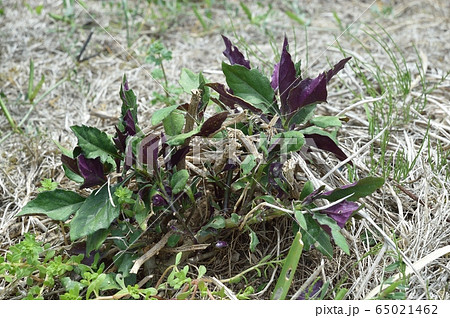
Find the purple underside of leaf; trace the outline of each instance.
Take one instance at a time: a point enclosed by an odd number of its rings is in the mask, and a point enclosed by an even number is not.
[[[86,253],[86,242],[77,242],[71,244],[71,248],[66,252],[70,255],[74,255],[74,256],[82,254],[85,256],[81,262],[81,263],[85,265],[90,266],[94,263],[95,255],[98,251],[91,251],[88,256]]]
[[[169,170],[176,166],[188,153],[190,151],[190,147],[188,145],[177,150],[171,157],[168,163],[168,167],[167,167]]]
[[[343,59],[336,64],[334,65],[333,69],[329,70],[326,74],[326,78],[327,84],[331,79],[331,78],[344,68],[345,64],[352,58],[350,57]]]
[[[204,122],[201,128],[199,133],[195,134],[195,136],[200,136],[207,137],[214,133],[215,132],[220,129],[223,123],[226,119],[228,115],[228,112],[222,112],[217,114],[216,114],[211,117]]]
[[[226,48],[223,52],[224,56],[227,57],[230,62],[231,65],[238,64],[250,69],[250,63],[249,61],[245,59],[244,55],[239,51],[237,47],[232,44],[232,43],[226,36],[222,35],[223,40],[225,44]]]
[[[290,89],[293,88],[294,83],[296,80],[296,74],[295,67],[290,54],[288,51],[288,41],[286,37],[285,37],[280,61],[279,66],[279,70],[277,78],[278,80],[278,86],[281,104],[281,113],[286,114],[289,110],[287,101]]]
[[[129,89],[129,85],[128,80],[125,80],[124,83],[124,91],[128,91]]]
[[[257,113],[261,113],[261,110],[256,108],[249,103],[242,99],[234,95],[227,91],[224,85],[219,83],[207,83],[205,85],[211,88],[217,92],[220,96],[220,100],[226,105],[230,107],[234,108],[235,103],[236,104],[242,107],[242,108],[250,110],[252,112]]]
[[[322,210],[319,212],[325,214],[335,220],[337,224],[340,228],[343,228],[348,220],[355,211],[359,208],[359,203],[343,200],[345,201],[343,201],[324,210]]]
[[[357,185],[358,181],[355,182],[347,185],[345,185],[333,190],[324,192],[321,195],[321,197],[325,197],[325,198],[338,189],[342,189],[341,190],[349,188],[354,186]]]
[[[123,122],[125,126],[125,133],[129,134],[128,135],[128,136],[132,136],[136,135],[136,128],[134,120],[132,115],[131,110],[128,110],[126,114],[123,119]]]
[[[126,145],[126,141],[127,135],[121,132],[120,129],[119,130],[117,126],[115,126],[116,132],[116,137],[113,138],[113,141],[117,149],[121,152],[125,152]]]
[[[160,206],[167,205],[167,201],[159,194],[155,194],[152,198],[152,204],[155,206]]]
[[[80,175],[80,172],[78,168],[77,161],[76,159],[73,159],[63,154],[61,156],[61,162],[65,165],[73,172],[78,175]]]
[[[222,170],[222,172],[233,170],[237,168],[238,166],[233,160],[229,159],[228,162],[227,162]]]
[[[80,172],[80,175],[84,178],[84,182],[81,186],[81,188],[85,188],[104,184],[106,181],[106,177],[104,173],[103,166],[99,158],[91,159],[87,158],[82,154],[77,157],[78,164],[78,168]]]
[[[315,295],[319,292],[323,285],[323,281],[324,280],[320,279],[312,286],[309,286],[305,291],[301,293],[297,299],[298,300],[305,300],[307,295],[309,300],[313,295]]]
[[[303,107],[308,105],[327,101],[326,74],[322,73],[317,77],[313,79],[309,78],[302,80],[295,86],[291,89],[287,98],[287,102],[289,111],[289,115],[295,112],[299,109]]]
[[[347,159],[347,157],[345,153],[340,149],[332,139],[327,136],[325,136],[317,134],[305,134],[305,140],[307,145],[313,146],[319,149],[331,152],[340,160],[343,161]],[[352,164],[351,160],[349,163]]]
[[[158,168],[158,161],[157,161],[159,146],[160,136],[152,134],[150,134],[143,139],[140,144],[139,151],[141,163],[145,164],[149,167],[152,167],[156,172]]]
[[[271,86],[275,91],[278,88],[279,76],[280,63],[278,63],[274,65],[274,69],[271,78]]]
[[[324,185],[311,192],[302,202],[302,205],[306,206],[312,203],[323,191],[325,187]]]

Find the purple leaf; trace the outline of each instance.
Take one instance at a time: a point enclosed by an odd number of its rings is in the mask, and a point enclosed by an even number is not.
[[[228,115],[228,112],[223,112],[216,114],[211,117],[204,122],[199,132],[193,136],[200,136],[207,137],[211,135],[221,128],[221,127],[223,123],[226,119]]]
[[[127,135],[123,133],[115,125],[116,133],[116,137],[113,138],[113,142],[114,142],[117,149],[121,152],[125,152],[126,145],[126,141]]]
[[[312,192],[302,201],[302,205],[305,206],[306,206],[312,203],[315,199],[319,197],[323,191],[325,187],[323,184],[322,186]]]
[[[296,73],[294,64],[292,60],[291,56],[288,51],[288,41],[286,36],[285,36],[281,58],[279,63],[277,80],[278,80],[277,86],[279,90],[280,99],[281,103],[281,113],[285,114],[289,112],[287,101],[290,89],[293,88],[293,85],[296,79]]]
[[[154,206],[162,206],[167,205],[167,201],[159,194],[155,194],[152,198],[152,202]]]
[[[190,147],[188,145],[177,150],[171,157],[168,163],[167,164],[167,169],[169,170],[176,166],[189,152],[190,151]]]
[[[280,63],[278,63],[274,65],[274,69],[271,78],[271,87],[272,87],[274,91],[278,88],[279,76]]]
[[[136,128],[134,120],[132,115],[131,110],[128,110],[126,114],[123,119],[123,121],[125,128],[125,132],[128,136],[132,136],[136,135]]]
[[[219,83],[208,83],[204,85],[210,87],[214,90],[220,95],[220,100],[226,105],[232,108],[234,108],[235,103],[245,109],[247,109],[254,113],[261,113],[261,110],[255,107],[241,98],[236,96],[232,94],[226,90],[224,85]]]
[[[323,281],[324,280],[320,279],[312,286],[309,286],[305,291],[301,293],[297,300],[302,300],[311,299],[311,297],[315,295],[319,292],[323,285]]]
[[[237,168],[238,166],[233,160],[229,159],[222,170],[222,172],[226,171],[230,171],[231,169],[231,171]]]
[[[222,35],[226,48],[223,52],[224,56],[227,57],[230,62],[231,65],[237,64],[245,67],[250,70],[250,63],[249,61],[245,59],[244,55],[239,51],[237,47],[232,44],[232,43],[226,36]]]
[[[289,106],[289,113],[293,113],[299,109],[305,106],[316,103],[327,102],[327,92],[326,85],[331,79],[335,75],[344,68],[345,64],[352,58],[350,57],[340,61],[330,70],[313,79],[309,78],[302,80],[297,84],[290,84],[293,88],[291,89],[287,98],[287,103]],[[281,72],[281,64],[280,66],[280,74]],[[294,75],[295,73],[295,66],[294,68]]]
[[[308,145],[316,147],[322,150],[328,151],[334,153],[339,160],[343,161],[347,159],[347,156],[330,137],[317,134],[304,134],[306,142]],[[352,164],[351,160],[349,163]]]
[[[81,189],[104,184],[107,180],[103,169],[103,165],[100,160],[100,158],[90,159],[87,158],[82,154],[77,157],[78,167],[80,174],[84,179],[84,183],[81,185]]]
[[[339,188],[333,190],[327,191],[322,193],[321,196],[326,197],[330,195],[338,189],[342,190],[345,189],[350,188],[358,184],[358,181],[355,182],[347,185],[340,186]]]
[[[345,64],[352,58],[350,57],[343,59],[336,64],[334,65],[333,69],[330,70],[326,73],[327,83],[331,80],[331,78],[344,68]]]
[[[61,160],[63,164],[73,172],[78,175],[80,175],[80,172],[78,168],[77,161],[76,159],[73,159],[63,154],[62,156],[61,154]]]
[[[359,203],[343,200],[345,201],[343,201],[324,210],[320,210],[319,212],[325,214],[335,220],[337,224],[340,228],[343,228],[348,220],[355,211],[359,208]]]
[[[289,110],[288,114],[292,114],[302,107],[315,103],[326,102],[327,100],[326,79],[326,75],[327,74],[323,73],[314,79],[307,78],[301,81],[294,87],[290,91],[287,100]]]

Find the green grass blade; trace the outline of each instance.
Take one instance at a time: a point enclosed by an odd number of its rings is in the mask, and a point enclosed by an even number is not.
[[[305,24],[307,23],[293,12],[291,11],[285,11],[285,14],[292,20],[303,26],[307,25]]]
[[[40,80],[37,85],[33,90],[31,94],[30,96],[29,94],[29,101],[32,102],[33,102],[41,88],[45,80],[45,76],[43,75],[42,75]]]
[[[252,24],[253,21],[253,17],[251,12],[249,8],[248,8],[241,0],[240,5],[247,17]]]
[[[299,260],[303,250],[303,243],[301,237],[301,233],[297,231],[297,233],[287,256],[276,285],[272,295],[271,299],[279,300],[283,300],[285,299],[292,282]]]
[[[6,117],[14,132],[18,132],[19,133],[21,132],[20,128],[19,128],[10,114],[8,110],[1,97],[0,98],[0,106],[3,111],[4,112]]]
[[[30,72],[29,77],[28,90],[27,97],[30,101],[31,100],[30,98],[33,92],[34,80],[34,63],[32,59],[30,59]]]
[[[203,30],[206,31],[208,30],[208,26],[204,19],[203,18],[198,11],[196,5],[192,6],[192,9],[195,15],[199,22],[202,26]]]

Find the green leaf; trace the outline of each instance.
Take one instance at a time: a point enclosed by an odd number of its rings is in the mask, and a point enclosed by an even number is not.
[[[174,105],[172,106],[163,108],[158,110],[154,112],[151,119],[151,123],[152,125],[156,125],[163,121],[166,117],[170,115],[170,113],[176,109],[177,109],[178,105]]]
[[[136,101],[137,99],[132,89],[126,90],[125,89],[125,83],[127,83],[127,80],[125,75],[124,74],[122,81],[122,83],[119,94],[122,101],[121,112],[121,118],[123,119],[128,111],[129,110],[130,110],[134,121],[136,125],[138,124],[137,111],[137,105]]]
[[[172,189],[172,193],[175,194],[179,193],[179,192],[183,191],[189,178],[189,174],[187,170],[183,169],[184,170],[177,171],[172,177],[170,183],[170,185]]]
[[[300,150],[303,145],[305,141],[303,133],[302,133],[298,131],[288,131],[282,133],[283,140],[283,144],[286,145],[286,152],[289,152],[296,151]]]
[[[63,286],[68,293],[70,290],[77,289],[82,290],[85,286],[81,283],[77,281],[72,280],[70,277],[62,277],[60,280]]]
[[[107,229],[113,221],[119,215],[120,209],[118,203],[114,206],[112,205],[108,189],[108,185],[105,185],[99,190],[92,193],[84,202],[73,218],[70,223],[70,237],[72,241],[74,241],[82,237],[92,234],[101,229]],[[114,188],[110,189],[111,196],[113,199]]]
[[[63,154],[73,159],[73,151],[69,149],[62,146],[58,141],[54,140],[52,140],[61,152]]]
[[[314,213],[313,218],[317,220],[320,224],[328,226],[331,228],[331,233],[333,238],[335,242],[345,253],[349,255],[350,254],[349,247],[346,241],[344,236],[341,234],[340,229],[335,220],[334,220],[330,217],[324,214],[320,213]]]
[[[309,179],[304,185],[300,195],[299,200],[302,201],[310,194],[314,191],[314,186],[313,184]]]
[[[330,193],[326,195],[321,196],[332,202],[336,201],[340,199],[349,195],[354,194],[345,200],[351,201],[355,201],[359,199],[367,196],[371,194],[378,189],[383,186],[384,182],[384,178],[378,177],[367,177],[360,180],[353,185],[352,186],[348,186],[344,189],[338,188],[334,190]]]
[[[180,76],[179,83],[183,89],[185,93],[191,94],[191,91],[198,88],[199,86],[199,74],[196,74],[190,70],[186,68],[183,68]]]
[[[288,131],[286,132],[280,133],[272,137],[271,142],[274,143],[276,142],[280,143],[281,148],[281,152],[283,153],[287,153],[300,150],[303,145],[305,141],[303,133],[302,133],[298,131]],[[281,139],[281,143],[279,142],[280,138]]]
[[[205,266],[204,265],[200,265],[198,269],[198,275],[197,279],[200,279],[201,278],[206,274],[207,270]]]
[[[163,121],[164,130],[167,135],[172,136],[179,135],[182,131],[183,128],[185,124],[185,115],[183,114],[179,111],[175,110],[175,111],[171,112]]]
[[[82,126],[72,126],[71,128],[74,133],[78,139],[78,145],[82,150],[87,158],[94,159],[100,156],[100,160],[104,163],[107,162],[110,156],[117,157],[117,151],[111,138],[105,133],[94,127],[89,127],[84,125]]]
[[[331,259],[333,254],[333,247],[330,241],[330,238],[328,234],[317,222],[317,221],[313,219],[311,215],[307,214],[304,215],[308,230],[301,229],[302,237],[304,244],[304,248],[307,252],[310,248],[310,246],[315,246],[320,252],[326,256]]]
[[[175,247],[178,243],[181,237],[181,235],[179,234],[174,234],[170,236],[167,242],[167,246],[173,248],[171,247]]]
[[[288,124],[284,126],[288,127],[293,124],[300,125],[305,123],[313,117],[314,111],[316,108],[317,104],[311,104],[297,110],[294,114],[290,115],[288,122]]]
[[[91,251],[98,250],[103,243],[106,239],[109,233],[109,229],[101,229],[92,234],[87,236],[86,245],[86,255],[89,255]]]
[[[134,208],[135,218],[137,223],[142,230],[146,230],[147,229],[147,225],[146,221],[149,214],[149,211],[145,205],[144,201],[140,199],[135,200]]]
[[[213,228],[216,229],[221,229],[225,228],[226,224],[225,219],[223,216],[218,216],[214,217],[212,221],[211,221],[206,225],[201,229]]]
[[[285,299],[293,280],[303,249],[304,243],[303,245],[302,236],[298,231],[291,246],[280,274],[273,292],[271,299],[279,300],[283,300]]]
[[[242,160],[241,167],[244,175],[248,175],[257,164],[254,155],[251,154],[247,156],[246,157],[243,162]]]
[[[337,146],[338,144],[338,142],[336,136],[336,132],[332,133],[325,131],[322,129],[316,126],[311,126],[301,130],[302,133],[307,134],[316,134],[328,137],[334,141]]]
[[[266,77],[256,69],[247,69],[246,67],[237,64],[233,65],[229,65],[223,61],[222,65],[222,69],[228,85],[233,91],[234,95],[240,97],[257,108],[266,113],[269,112],[274,99],[274,92],[267,77]]]
[[[74,172],[64,164],[63,165],[63,169],[65,173],[65,176],[71,180],[77,183],[84,183],[84,178],[80,176]]]
[[[332,116],[317,116],[313,118],[310,121],[312,124],[322,128],[333,127],[340,127],[342,126],[342,122],[340,121],[338,117]]]
[[[183,144],[187,138],[189,138],[196,134],[201,130],[197,128],[187,133],[180,134],[172,137],[169,137],[167,141],[167,144],[171,146],[177,146]]]
[[[275,205],[279,203],[273,196],[269,195],[265,195],[257,197],[252,201],[256,202],[256,200],[260,199],[268,203],[273,204]]]
[[[17,216],[36,214],[43,214],[54,220],[65,221],[80,208],[85,200],[86,199],[75,192],[58,189],[51,191],[43,192],[37,195],[37,197],[26,205]]]
[[[260,243],[258,238],[255,232],[251,230],[250,231],[249,235],[250,237],[250,243],[249,248],[251,252],[255,252],[256,246]]]
[[[300,226],[303,230],[308,230],[306,220],[302,212],[303,211],[298,211],[296,210],[294,214],[295,216],[295,218]]]

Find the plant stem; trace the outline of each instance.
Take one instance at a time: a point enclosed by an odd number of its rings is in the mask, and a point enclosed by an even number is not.
[[[162,60],[160,65],[161,69],[161,70],[163,74],[164,82],[164,90],[167,98],[171,98],[170,97],[168,86],[168,80],[166,74],[165,69],[163,65],[163,64]]]
[[[227,177],[226,181],[224,197],[223,206],[224,213],[225,212],[228,210],[228,205],[230,193],[231,186],[233,175],[233,169],[230,169],[227,173]]]

